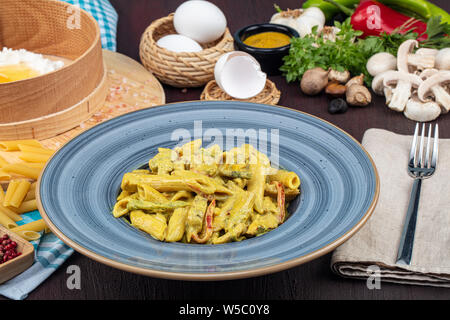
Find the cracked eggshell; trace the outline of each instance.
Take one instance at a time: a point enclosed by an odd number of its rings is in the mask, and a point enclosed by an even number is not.
[[[247,99],[255,96],[261,92],[264,88],[266,83],[267,75],[261,71],[261,67],[256,59],[247,53],[239,51],[234,51],[222,55],[216,63],[214,73],[216,82],[220,88],[233,98],[240,99]]]
[[[191,0],[183,3],[176,9],[173,22],[176,32],[193,39],[202,44],[215,41],[223,35],[226,29],[227,23],[226,18],[222,11],[214,4],[210,2],[202,0]]]
[[[155,43],[159,46],[173,52],[198,52],[203,50],[201,46],[194,40],[185,36],[176,34],[173,34],[162,37]]]

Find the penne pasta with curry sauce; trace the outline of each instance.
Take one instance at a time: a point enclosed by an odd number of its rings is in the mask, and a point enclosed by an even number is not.
[[[149,160],[147,169],[134,170],[123,175],[120,192],[117,197],[117,201],[112,209],[112,214],[117,218],[126,219],[133,226],[145,232],[158,241],[206,244],[218,244],[242,240],[261,235],[276,228],[285,221],[288,202],[300,193],[299,188],[300,180],[294,172],[272,168],[268,157],[248,144],[223,152],[218,145],[202,148],[200,140],[195,140],[173,150],[165,148],[158,148],[158,154]]]

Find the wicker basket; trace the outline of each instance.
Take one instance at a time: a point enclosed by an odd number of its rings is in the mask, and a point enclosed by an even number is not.
[[[67,131],[89,117],[104,100],[106,95],[106,72],[103,62],[99,28],[94,18],[86,12],[67,3],[55,0],[0,0],[0,48],[4,46],[15,49],[24,49],[63,60],[67,63],[61,69],[33,78],[0,84],[0,139],[26,138],[45,138],[50,134]]]
[[[249,99],[242,100],[233,98],[223,91],[217,84],[215,80],[210,81],[205,87],[200,97],[201,100],[223,100],[244,101],[258,103],[269,104],[276,105],[279,101],[281,94],[273,82],[267,79],[266,84],[263,90],[257,95]]]
[[[197,52],[173,52],[156,45],[156,42],[163,36],[176,33],[173,24],[173,13],[168,16],[161,18],[155,21],[146,29],[141,38],[140,47],[140,57],[143,65],[157,77],[163,83],[176,87],[198,87],[203,85],[214,78],[214,68],[215,64],[222,54],[235,50],[234,49],[233,39],[227,27],[223,36],[214,42],[203,46],[204,50]]]

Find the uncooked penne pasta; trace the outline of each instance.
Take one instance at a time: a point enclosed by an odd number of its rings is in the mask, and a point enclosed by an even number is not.
[[[22,152],[19,156],[20,159],[25,161],[35,163],[39,163],[46,162],[51,156],[51,155],[40,153]]]
[[[10,183],[6,192],[5,198],[3,204],[5,206],[13,207],[15,208],[19,208],[23,201],[30,188],[31,184],[29,181],[25,180],[12,180]]]
[[[14,193],[20,182],[18,181],[20,180],[11,180],[9,184],[6,191],[4,199],[2,205],[6,207],[10,206],[10,201]]]
[[[9,217],[14,221],[19,221],[23,219],[21,216],[12,210],[0,204],[0,211]]]
[[[28,166],[24,164],[20,164],[16,163],[18,164],[11,164],[7,165],[2,168],[5,172],[9,173],[13,173],[17,174],[37,180],[42,169],[38,168],[33,168]]]
[[[32,183],[28,192],[23,201],[25,202],[31,200],[32,200],[36,198],[36,182],[35,182],[33,183]]]
[[[11,229],[17,227],[17,224],[7,215],[1,211],[0,212],[0,224],[7,228],[7,229]]]
[[[28,230],[21,230],[23,231],[14,232],[24,239],[28,241],[32,241],[37,240],[41,237],[41,234],[37,232]]]
[[[0,184],[0,204],[3,203],[5,196],[5,194],[2,186]]]
[[[26,163],[26,166],[30,168],[34,168],[42,170],[44,167],[46,163],[47,162],[29,162],[31,163]]]
[[[11,231],[16,232],[16,233],[22,231],[32,231],[39,232],[45,230],[46,226],[46,225],[43,219],[40,219],[35,221],[19,226],[17,226],[11,229]]]
[[[18,208],[10,207],[10,209],[19,214],[20,214],[32,211],[37,210],[37,204],[36,199],[31,199],[33,200],[24,201]]]
[[[4,141],[0,141],[0,150],[9,151],[19,151],[19,144],[33,146],[43,148],[43,147],[38,140],[22,140]]]
[[[20,151],[24,152],[35,153],[40,153],[48,155],[52,155],[55,151],[50,149],[48,149],[41,147],[36,147],[28,145],[20,144],[18,146],[20,150]]]
[[[9,180],[11,179],[11,175],[0,168],[0,181],[4,181]]]
[[[9,162],[7,162],[4,158],[0,156],[0,168],[5,165],[9,164]]]

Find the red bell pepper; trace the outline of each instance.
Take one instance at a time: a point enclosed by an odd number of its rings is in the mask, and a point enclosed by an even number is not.
[[[213,218],[215,206],[216,204],[215,199],[213,199],[207,209],[205,215],[205,220],[206,224],[205,228],[205,232],[203,236],[198,236],[200,235],[194,234],[192,236],[193,240],[198,243],[206,243],[211,237],[213,233]]]
[[[403,33],[411,29],[419,35],[418,40],[424,40],[428,37],[424,32],[426,31],[427,27],[426,23],[402,14],[376,1],[368,0],[361,1],[354,11],[333,1],[329,0],[324,0],[334,4],[346,14],[351,15],[351,23],[354,29],[357,30],[363,31],[362,39],[370,35],[377,36],[384,32],[390,35],[394,30]],[[398,30],[401,26],[402,30]]]

